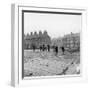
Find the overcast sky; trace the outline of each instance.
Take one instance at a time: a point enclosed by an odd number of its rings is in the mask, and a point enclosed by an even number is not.
[[[34,13],[26,13],[25,11],[24,16],[24,32],[25,34],[36,31],[39,32],[41,29],[42,33],[45,29],[46,30],[51,38],[55,38],[63,36],[63,35],[71,33],[71,32],[76,33],[80,32],[81,30],[81,15],[70,15],[66,14],[68,15],[64,14],[66,15],[62,14],[48,14]]]

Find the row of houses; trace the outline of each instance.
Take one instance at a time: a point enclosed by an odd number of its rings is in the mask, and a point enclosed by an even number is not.
[[[24,48],[27,49],[32,49],[33,45],[34,46],[37,48],[39,48],[41,44],[42,45],[48,45],[52,46],[57,45],[58,47],[62,47],[62,46],[67,50],[74,50],[72,51],[78,50],[79,52],[80,48],[80,33],[74,33],[76,34],[72,33],[65,35],[61,38],[56,39],[52,40],[50,36],[48,35],[47,31],[44,31],[43,34],[40,30],[38,34],[36,33],[38,32],[33,32],[35,33],[31,32],[31,33],[24,36]]]
[[[71,34],[64,35],[63,40],[62,38],[63,43],[63,47],[64,46],[66,50],[71,51],[79,51],[80,49],[80,33],[75,33],[75,34],[71,32]]]
[[[36,46],[34,47],[39,48],[41,44],[42,45],[51,45],[51,39],[46,30],[45,32],[44,30],[43,34],[40,30],[39,33],[35,32],[33,33],[32,31],[30,34],[24,35],[24,48],[26,49],[30,48],[28,49],[32,49],[33,46]]]

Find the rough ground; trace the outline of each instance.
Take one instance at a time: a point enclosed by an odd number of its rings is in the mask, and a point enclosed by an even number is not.
[[[62,56],[61,51],[56,57],[55,54],[53,51],[49,52],[46,51],[42,52],[41,52],[38,50],[34,52],[31,50],[24,50],[24,74],[25,78],[27,76],[44,76],[59,75],[66,75],[79,74],[80,72],[80,57],[79,53],[75,53],[71,54],[66,52],[64,56],[63,54]]]

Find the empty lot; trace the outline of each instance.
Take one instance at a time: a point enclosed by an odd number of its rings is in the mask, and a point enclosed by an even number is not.
[[[47,52],[48,51],[41,52],[38,50],[35,51],[35,52],[31,50],[24,50],[24,74],[25,78],[27,76],[44,76],[59,75],[70,75],[79,74],[80,72],[80,55],[79,53],[75,53],[71,54],[66,52],[65,56],[64,54],[63,56],[62,53],[58,53],[58,54],[56,57],[55,54],[53,51]]]

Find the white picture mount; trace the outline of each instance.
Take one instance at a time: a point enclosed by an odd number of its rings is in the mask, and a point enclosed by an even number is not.
[[[47,81],[48,85],[51,81],[52,82],[49,78],[50,78],[54,80],[55,80],[56,77],[57,82],[61,83],[76,82],[82,82],[86,81],[87,75],[86,76],[87,71],[86,73],[87,69],[86,71],[87,67],[86,69],[87,61],[85,60],[83,60],[82,45],[82,34],[85,29],[86,31],[86,9],[84,8],[63,7],[56,8],[48,7],[39,7],[31,6],[23,4],[12,4],[11,9],[11,44],[12,48],[11,53],[11,85],[16,87],[17,86],[26,86],[37,85],[44,84],[42,85],[47,84],[43,81]],[[23,25],[22,21],[23,13],[24,10],[31,10],[35,11],[54,12],[73,13],[71,14],[79,13],[82,15],[82,24],[81,41],[81,72],[80,76],[75,76],[71,77],[70,75],[66,76],[46,76],[36,77],[28,78],[30,77],[24,78],[23,77],[23,65],[22,67],[23,63],[22,61],[23,57],[23,49],[22,51],[23,45]],[[43,79],[41,82],[40,79],[41,79],[43,78]],[[32,80],[35,79],[37,80]]]

